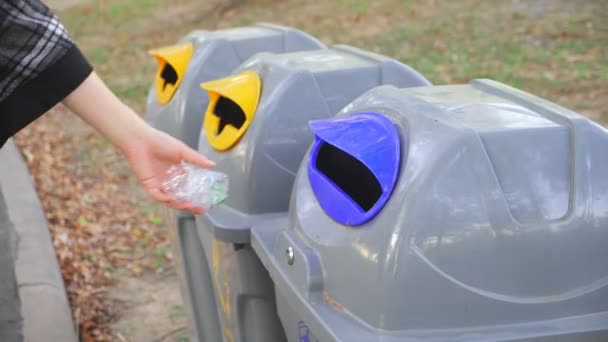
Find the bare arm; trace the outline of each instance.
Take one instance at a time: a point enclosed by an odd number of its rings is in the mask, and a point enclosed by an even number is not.
[[[150,127],[130,108],[117,98],[98,76],[94,71],[85,80],[82,84],[63,100],[63,104],[103,135],[114,145],[123,150],[128,147],[133,138],[141,139],[150,133]]]
[[[213,167],[214,163],[176,139],[151,127],[130,108],[117,98],[96,74],[92,73],[82,84],[63,100],[63,104],[107,138],[110,142],[121,150],[126,157],[139,181],[153,198],[174,208],[189,210],[195,213],[203,213],[200,209],[192,207],[190,203],[177,202],[168,194],[162,193],[161,186],[169,167],[183,160],[202,167]]]

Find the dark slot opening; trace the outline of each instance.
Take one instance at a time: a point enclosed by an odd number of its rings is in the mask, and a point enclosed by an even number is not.
[[[231,100],[227,98],[222,96],[218,100],[215,106],[214,114],[220,118],[217,134],[221,134],[226,125],[231,125],[239,130],[245,122],[246,118],[244,113],[238,104]]]
[[[160,75],[164,82],[162,87],[163,91],[164,91],[168,83],[174,86],[177,82],[178,80],[178,76],[176,71],[169,63],[165,63],[165,64],[162,71],[161,70],[161,75]]]
[[[323,143],[320,148],[316,160],[316,167],[341,189],[353,199],[363,210],[368,211],[373,207],[382,194],[382,189],[380,184],[373,173],[361,162],[349,154],[328,143]]]

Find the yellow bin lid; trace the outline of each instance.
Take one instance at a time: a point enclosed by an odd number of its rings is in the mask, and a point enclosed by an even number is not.
[[[155,57],[158,63],[158,68],[155,80],[155,90],[157,99],[160,104],[167,104],[172,98],[179,86],[183,78],[193,54],[193,43],[186,43],[152,50],[148,53]]]
[[[245,133],[254,117],[256,112],[261,91],[261,81],[259,75],[252,71],[246,71],[225,78],[211,81],[201,84],[202,88],[208,91],[210,101],[205,115],[204,124],[204,130],[210,145],[215,149],[220,151],[224,151],[233,147]]]

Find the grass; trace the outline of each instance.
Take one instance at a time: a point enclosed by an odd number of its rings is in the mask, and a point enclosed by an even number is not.
[[[183,319],[185,315],[185,311],[183,306],[181,305],[174,305],[171,309],[168,316],[171,323],[175,325],[179,321]]]
[[[197,0],[140,0],[130,1],[108,0],[99,1],[73,8],[61,14],[63,20],[111,88],[130,104],[141,110],[156,66],[146,49],[172,43],[193,29],[211,29],[252,24],[258,21],[268,21],[299,28],[319,37],[327,43],[345,43],[388,55],[411,65],[436,84],[464,83],[474,78],[492,78],[556,102],[601,121],[608,122],[607,90],[608,86],[608,2],[583,1],[574,6],[570,1],[521,1],[519,5],[500,1],[480,1],[382,0],[372,1],[354,0],[314,1],[246,1],[246,4],[219,16],[193,18],[183,21],[184,13],[179,8],[192,8],[204,13],[203,6],[191,7]]]
[[[162,273],[166,268],[167,270],[167,257],[169,254],[169,250],[167,247],[163,246],[161,247],[157,247],[154,252],[155,258],[155,260],[154,269],[156,273]]]

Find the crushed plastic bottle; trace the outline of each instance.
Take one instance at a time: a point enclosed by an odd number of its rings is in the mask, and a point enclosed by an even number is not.
[[[163,184],[163,191],[171,194],[181,201],[187,201],[200,208],[206,211],[221,203],[228,197],[229,187],[229,180],[227,175],[223,173],[203,168],[197,167],[186,162],[182,161],[180,164],[172,166],[168,171],[167,178]]]

